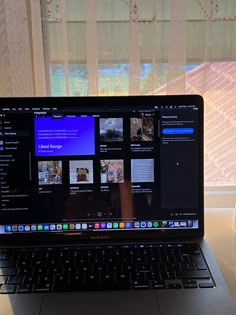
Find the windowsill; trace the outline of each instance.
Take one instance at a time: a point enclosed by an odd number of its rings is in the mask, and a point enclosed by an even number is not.
[[[205,186],[204,191],[204,202],[205,208],[234,208],[236,203],[236,185],[230,185],[232,186],[226,185],[217,186],[211,185],[213,186]]]

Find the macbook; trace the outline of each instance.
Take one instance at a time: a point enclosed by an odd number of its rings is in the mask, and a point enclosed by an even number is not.
[[[71,97],[7,98],[0,98],[0,297],[0,314],[33,315],[88,314],[160,314],[164,315],[183,314],[235,314],[236,310],[221,274],[204,238],[203,171],[203,99],[197,95],[174,96]]]

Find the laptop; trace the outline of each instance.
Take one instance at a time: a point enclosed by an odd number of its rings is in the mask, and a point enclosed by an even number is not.
[[[138,315],[146,313],[152,315],[193,314],[236,314],[236,310],[221,274],[204,238],[203,173],[203,99],[196,95],[176,96],[69,97],[0,98],[0,237],[0,314],[32,315],[75,314],[130,314]]]

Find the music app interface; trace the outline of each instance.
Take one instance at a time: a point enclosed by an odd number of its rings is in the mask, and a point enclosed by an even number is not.
[[[64,221],[101,222],[127,220],[131,222],[139,220],[170,220],[174,218],[189,220],[196,218],[198,206],[198,109],[194,106],[160,106],[154,104],[149,107],[137,108],[133,107],[101,109],[97,108],[56,108],[34,107],[1,108],[0,115],[0,218],[3,223],[14,222],[60,222]]]

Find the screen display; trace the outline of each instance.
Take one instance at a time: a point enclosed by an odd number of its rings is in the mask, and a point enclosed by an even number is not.
[[[96,97],[89,103],[78,98],[78,105],[71,106],[69,99],[59,106],[53,100],[53,107],[46,98],[42,106],[35,106],[33,99],[26,104],[15,101],[15,107],[2,104],[0,111],[0,233],[66,232],[115,231],[143,229],[157,230],[168,229],[199,229],[199,170],[201,157],[199,152],[200,132],[199,109],[196,104],[160,104],[154,98],[146,104],[135,104],[133,100],[123,106],[121,100],[111,103],[109,98],[103,103],[96,104]]]

